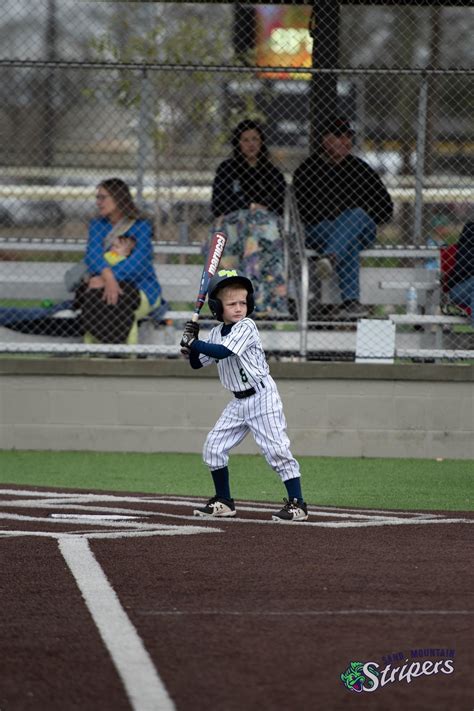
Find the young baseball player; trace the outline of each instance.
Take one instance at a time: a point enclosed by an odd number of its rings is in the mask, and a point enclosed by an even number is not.
[[[286,488],[288,496],[282,509],[271,517],[276,521],[300,522],[308,519],[307,507],[302,495],[299,466],[291,452],[281,400],[275,383],[271,376],[259,334],[254,321],[248,318],[254,309],[254,293],[251,281],[234,270],[221,270],[210,280],[208,296],[210,310],[220,323],[211,330],[207,342],[199,339],[199,325],[191,321],[186,323],[181,342],[182,353],[189,358],[191,367],[196,369],[216,362],[222,385],[234,395],[206,439],[203,451],[204,462],[210,469],[216,493],[204,507],[195,509],[194,515],[206,517],[235,517],[236,511],[229,484],[228,456],[231,449],[240,443],[250,430],[269,465],[279,474]]]

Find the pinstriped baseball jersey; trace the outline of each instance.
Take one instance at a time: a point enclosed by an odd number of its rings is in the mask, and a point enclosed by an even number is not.
[[[223,387],[233,392],[243,391],[257,385],[260,381],[268,376],[269,370],[259,333],[254,321],[249,318],[245,318],[232,326],[230,333],[222,338],[222,323],[212,329],[207,340],[211,343],[224,345],[235,355],[217,361],[218,374]],[[211,357],[200,353],[201,364],[205,366],[215,362]]]

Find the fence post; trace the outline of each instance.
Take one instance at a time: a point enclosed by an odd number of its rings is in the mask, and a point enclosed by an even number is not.
[[[143,68],[142,70],[138,127],[137,177],[136,178],[136,201],[138,206],[141,207],[143,202],[144,179],[147,161],[150,151],[150,137],[149,133],[151,122],[151,83],[148,76],[147,69]]]
[[[339,64],[339,54],[341,10],[339,0],[315,0],[312,4],[312,12],[310,20],[309,31],[313,40],[312,65],[314,69],[320,68],[337,69]],[[312,74],[310,85],[310,153],[318,149],[320,138],[321,125],[325,116],[338,113],[338,76],[336,72]]]
[[[419,246],[422,242],[423,210],[423,195],[426,145],[427,117],[428,91],[428,78],[426,74],[422,74],[419,93],[418,110],[416,147],[415,191],[414,220],[414,244]]]

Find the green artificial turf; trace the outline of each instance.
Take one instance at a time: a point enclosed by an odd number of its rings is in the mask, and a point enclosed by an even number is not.
[[[474,462],[464,460],[367,459],[316,457],[300,457],[303,490],[307,503],[334,506],[420,510],[474,510]],[[208,471],[197,454],[168,454],[28,451],[5,451],[0,451],[0,482],[29,486],[76,488],[80,489],[203,496],[213,495],[212,482]],[[234,455],[230,461],[232,492],[235,498],[262,501],[280,501],[287,493],[279,478],[259,455]]]

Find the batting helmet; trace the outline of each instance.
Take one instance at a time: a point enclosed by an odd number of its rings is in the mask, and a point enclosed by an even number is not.
[[[253,285],[248,278],[240,274],[235,270],[229,270],[221,269],[212,277],[209,283],[208,296],[208,302],[210,310],[217,320],[223,321],[223,308],[222,303],[216,295],[218,291],[224,287],[234,285],[232,284],[240,285],[247,290],[247,317],[254,311],[255,306]]]

